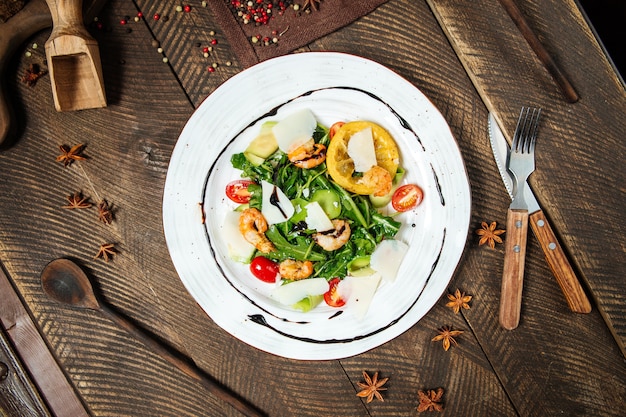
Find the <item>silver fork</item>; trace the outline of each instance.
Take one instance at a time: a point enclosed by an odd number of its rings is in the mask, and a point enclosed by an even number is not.
[[[512,330],[518,326],[520,317],[525,257],[529,215],[527,203],[524,199],[524,190],[527,185],[526,180],[535,168],[534,152],[537,135],[541,109],[523,107],[520,113],[511,149],[507,163],[507,167],[514,179],[514,197],[507,214],[506,236],[504,262],[502,281],[500,307],[500,324],[506,329]]]

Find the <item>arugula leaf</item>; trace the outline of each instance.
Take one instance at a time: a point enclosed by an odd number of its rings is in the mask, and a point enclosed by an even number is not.
[[[231,156],[231,163],[235,169],[239,169],[243,171],[241,175],[243,177],[247,177],[256,182],[260,183],[262,179],[271,182],[273,172],[273,168],[270,157],[260,165],[256,166],[249,161],[243,153],[238,153]]]
[[[349,242],[341,248],[331,253],[327,262],[316,264],[315,276],[321,277],[329,279],[336,277],[344,278],[347,274],[347,267],[349,263],[354,257],[354,245],[350,242]]]
[[[326,256],[319,252],[314,251],[314,242],[310,239],[303,236],[299,236],[290,241],[284,236],[276,225],[272,225],[266,232],[267,238],[275,245],[276,250],[265,255],[270,258],[276,260],[283,260],[289,258],[299,260],[322,261],[326,260]]]
[[[349,218],[357,222],[363,227],[368,228],[368,222],[356,203],[350,194],[345,189],[334,182],[331,182],[332,186],[338,193],[342,202],[342,207],[345,217]]]
[[[376,234],[378,243],[385,238],[393,238],[398,232],[401,226],[401,222],[395,220],[389,216],[385,216],[381,214],[375,210],[371,210],[372,222],[372,226],[370,229]]]

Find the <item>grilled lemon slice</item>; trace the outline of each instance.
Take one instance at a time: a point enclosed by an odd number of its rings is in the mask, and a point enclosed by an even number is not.
[[[377,165],[389,172],[392,179],[395,175],[399,164],[399,153],[397,145],[389,133],[380,125],[367,121],[353,121],[345,124],[335,133],[328,147],[326,161],[328,172],[333,180],[343,188],[356,194],[369,195],[377,191],[376,186],[363,180],[363,176],[356,173],[354,163],[348,153],[348,143],[352,135],[370,127],[372,131]]]

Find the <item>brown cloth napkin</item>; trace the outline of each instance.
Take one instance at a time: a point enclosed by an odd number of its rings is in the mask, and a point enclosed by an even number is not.
[[[312,9],[307,12],[301,9],[296,12],[293,7],[288,7],[281,16],[275,6],[272,10],[271,17],[267,24],[256,25],[252,22],[244,24],[242,19],[234,14],[231,0],[210,0],[206,3],[215,16],[217,22],[234,51],[241,64],[246,68],[267,59],[286,54],[338,29],[371,12],[388,0],[322,0],[314,2],[317,10]],[[252,38],[258,36],[279,39],[275,43],[271,41],[267,45],[261,40],[253,44]],[[303,5],[306,0],[296,0],[292,3]],[[239,0],[244,4],[249,0]]]

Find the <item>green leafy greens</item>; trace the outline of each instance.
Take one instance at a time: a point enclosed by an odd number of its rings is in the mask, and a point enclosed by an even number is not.
[[[381,214],[370,202],[368,197],[350,193],[333,181],[328,174],[325,162],[312,169],[301,169],[292,164],[284,152],[277,150],[259,165],[253,165],[242,152],[232,155],[231,160],[233,167],[242,171],[241,177],[249,178],[259,184],[263,180],[271,183],[280,188],[296,207],[296,214],[288,221],[271,226],[265,234],[276,247],[276,251],[263,255],[278,262],[286,259],[309,260],[314,263],[314,276],[328,279],[346,276],[350,262],[358,258],[369,257],[378,243],[385,239],[393,238],[400,229],[401,223],[388,216]],[[341,211],[339,218],[348,220],[351,228],[351,235],[349,241],[339,249],[329,252],[316,245],[312,238],[315,230],[307,229],[301,213],[302,208],[317,190],[328,190],[336,194],[341,204]],[[262,194],[261,185],[251,185],[248,189],[252,195],[249,206],[261,210]],[[327,145],[329,141],[327,128],[318,124],[314,136],[315,142]]]

